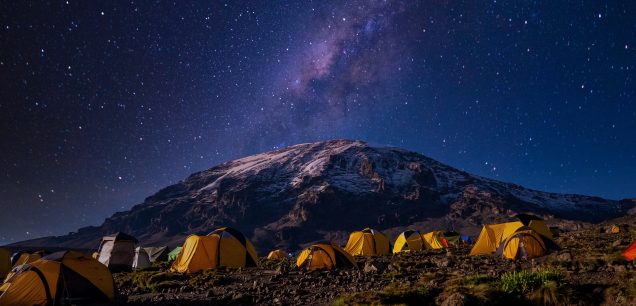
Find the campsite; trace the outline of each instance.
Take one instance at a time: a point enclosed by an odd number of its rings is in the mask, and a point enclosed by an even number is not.
[[[422,234],[413,229],[399,234],[393,241],[379,231],[368,228],[351,233],[345,246],[330,242],[316,242],[291,254],[279,249],[259,257],[250,241],[234,228],[220,228],[204,236],[192,235],[186,239],[175,258],[167,247],[145,248],[138,246],[134,237],[121,233],[104,236],[96,253],[58,252],[48,255],[40,253],[16,252],[13,260],[16,264],[0,290],[0,305],[20,305],[24,299],[61,301],[61,295],[83,301],[128,305],[207,305],[211,304],[238,305],[253,304],[268,305],[326,304],[341,305],[376,304],[435,305],[507,305],[511,303],[551,305],[625,305],[636,302],[636,244],[633,240],[636,230],[633,220],[623,218],[621,225],[604,223],[573,231],[557,232],[548,228],[542,220],[531,215],[519,215],[509,222],[484,226],[479,235],[470,240],[458,233],[446,231],[435,231]],[[69,271],[78,275],[74,281],[64,280],[62,285],[54,285],[62,281],[56,273],[70,275]],[[9,251],[2,249],[0,260],[8,257]],[[48,287],[61,289],[45,291],[44,281],[49,282]],[[28,294],[15,288],[29,288]]]
[[[636,0],[607,1],[250,0],[164,1],[6,0],[0,8],[0,306],[318,305],[553,306],[636,306]]]

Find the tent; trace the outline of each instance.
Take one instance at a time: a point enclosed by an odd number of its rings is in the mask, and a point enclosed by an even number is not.
[[[502,242],[498,248],[497,253],[505,258],[514,260],[519,259],[528,259],[543,256],[549,251],[557,248],[555,244],[549,239],[527,226],[522,226],[516,230],[513,234],[508,237]]]
[[[447,231],[442,233],[443,240],[446,240],[446,247],[450,247],[452,246],[456,247],[462,245],[461,235],[459,233],[452,231]]]
[[[108,303],[114,301],[114,284],[112,276],[108,269],[96,260],[79,252],[69,251],[63,251],[48,255],[39,260],[15,268],[0,287],[0,305],[30,306],[35,305],[65,305],[91,303]]]
[[[280,249],[277,249],[270,252],[267,257],[268,260],[278,260],[283,259],[288,257],[286,253]]]
[[[608,232],[613,234],[620,233],[621,231],[620,227],[617,225],[611,225],[611,227],[610,227]]]
[[[207,236],[202,236],[192,235],[187,238],[180,253],[175,260],[170,270],[173,272],[188,273],[192,273],[221,266],[232,267],[254,267],[258,266],[258,257],[253,246],[250,241],[246,239],[244,235],[237,230],[228,227],[224,227],[216,230]]]
[[[351,233],[348,241],[345,247],[345,251],[354,256],[368,256],[385,255],[389,254],[390,250],[389,242],[386,236],[380,232],[366,227],[364,230]]]
[[[352,256],[341,248],[336,244],[331,242],[318,242],[303,250],[298,256],[296,264],[298,268],[309,270],[326,269],[331,270],[337,268],[346,268],[357,267]]]
[[[4,248],[0,248],[0,280],[2,279],[8,274],[12,267],[11,262],[11,254],[9,250]]]
[[[465,244],[470,244],[472,241],[470,237],[471,236],[465,235],[461,235],[460,238],[461,242],[463,242]]]
[[[163,246],[159,247],[144,247],[144,249],[149,256],[150,260],[150,262],[161,261],[167,261],[170,250],[167,246]]]
[[[181,251],[182,250],[182,246],[178,246],[168,253],[168,261],[174,261],[177,257]]]
[[[635,259],[636,259],[636,241],[633,241],[631,245],[626,248],[621,254],[626,260],[631,261]]]
[[[511,236],[518,229],[524,226],[522,221],[507,222],[507,223],[484,225],[477,240],[470,253],[470,255],[482,255],[495,253],[502,241]],[[533,219],[531,220],[526,220],[528,224],[527,226],[539,234],[548,239],[552,240],[552,233],[542,220]]]
[[[422,250],[425,245],[422,236],[418,231],[412,230],[407,230],[400,234],[395,241],[393,249],[393,253],[405,252]]]
[[[14,268],[20,265],[27,264],[35,261],[41,258],[41,256],[40,252],[31,253],[23,251],[18,251],[12,255],[11,260],[12,267]]]
[[[447,247],[448,247],[448,242],[444,239],[443,234],[443,232],[439,231],[434,231],[424,234],[422,234],[422,238],[424,241],[424,245],[426,249],[430,249],[434,250],[441,249]]]
[[[135,269],[142,269],[150,267],[151,265],[149,256],[145,249],[138,246],[135,250],[135,254],[133,259],[132,268]]]
[[[124,233],[119,232],[113,235],[103,237],[98,251],[99,255],[98,260],[109,268],[112,272],[125,271],[131,271],[135,253],[135,246],[137,243],[137,239]]]

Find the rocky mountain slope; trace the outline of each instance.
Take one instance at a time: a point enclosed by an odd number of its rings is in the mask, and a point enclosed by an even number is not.
[[[188,275],[166,272],[167,262],[142,271],[114,274],[117,291],[116,304],[121,305],[254,305],[456,305],[636,305],[636,261],[628,262],[619,255],[636,237],[636,218],[628,218],[619,223],[623,229],[619,234],[606,233],[610,223],[593,225],[584,229],[561,233],[554,239],[561,249],[546,256],[529,260],[510,261],[497,256],[467,256],[471,246],[461,245],[445,250],[432,250],[364,258],[356,257],[358,268],[307,272],[296,268],[294,259],[276,260],[261,260],[261,268],[224,268]]]
[[[420,154],[393,147],[374,147],[360,141],[335,140],[323,142],[296,145],[227,162],[192,175],[177,184],[162,189],[128,211],[114,214],[98,227],[87,227],[67,236],[43,238],[20,243],[19,246],[56,246],[89,248],[96,247],[102,235],[122,231],[135,235],[145,245],[179,245],[188,234],[205,234],[220,226],[233,226],[244,232],[261,251],[280,246],[293,250],[306,243],[322,239],[343,240],[349,231],[369,226],[393,234],[410,225],[420,229],[451,229],[476,234],[482,223],[505,221],[518,212],[532,212],[564,225],[575,225],[581,222],[596,222],[624,215],[636,205],[632,200],[616,201],[587,196],[542,192],[469,174],[438,162]]]

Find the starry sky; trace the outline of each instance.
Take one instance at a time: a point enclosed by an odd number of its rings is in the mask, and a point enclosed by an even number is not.
[[[5,1],[0,4],[0,244],[49,235],[64,234],[83,226],[97,225],[114,212],[128,209],[162,187],[224,161],[293,144],[338,138],[361,139],[373,144],[391,145],[413,150],[469,172],[546,191],[595,195],[616,199],[636,196],[636,5],[633,1],[340,1],[75,1]]]

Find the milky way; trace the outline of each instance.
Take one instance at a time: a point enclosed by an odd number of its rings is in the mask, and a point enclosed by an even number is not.
[[[338,138],[361,139],[374,144],[398,146],[413,150],[472,173],[547,191],[597,195],[616,199],[636,196],[636,112],[634,71],[636,60],[636,5],[628,1],[609,3],[570,1],[521,2],[515,1],[357,1],[297,1],[115,2],[61,1],[33,4],[20,0],[1,5],[0,19],[0,244],[46,235],[62,234],[86,225],[97,225],[114,212],[128,209],[158,189],[224,161],[292,144]]]

